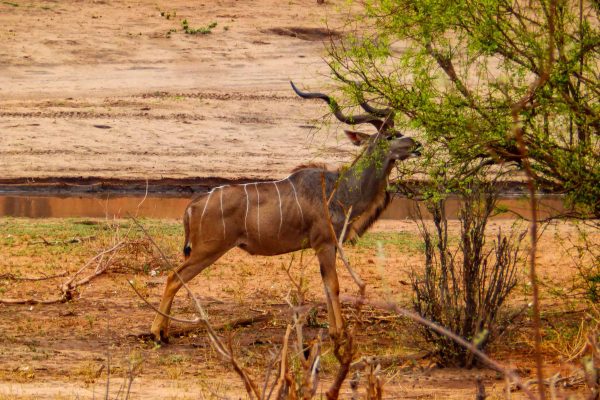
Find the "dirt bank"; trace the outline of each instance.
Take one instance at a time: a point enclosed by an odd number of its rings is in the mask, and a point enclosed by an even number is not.
[[[348,143],[336,139],[337,126],[314,135],[314,121],[328,112],[324,104],[296,98],[287,82],[291,79],[310,88],[318,88],[327,81],[323,42],[329,39],[327,25],[337,24],[338,2],[330,1],[323,5],[313,2],[241,1],[210,2],[156,1],[125,2],[109,1],[60,2],[44,1],[0,3],[0,166],[0,178],[87,177],[135,179],[218,177],[229,179],[280,178],[299,163],[323,160],[334,163],[347,159]],[[189,35],[182,31],[182,19],[187,19],[190,27],[198,28],[217,22],[210,34]]]

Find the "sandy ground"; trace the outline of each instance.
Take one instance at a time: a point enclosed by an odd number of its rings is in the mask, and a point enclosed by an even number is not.
[[[68,1],[0,2],[0,178],[80,177],[143,178],[174,177],[278,178],[286,175],[293,166],[310,161],[326,160],[334,164],[347,158],[348,142],[337,139],[338,127],[324,129],[315,136],[315,126],[322,126],[317,120],[329,111],[323,102],[301,100],[290,90],[290,78],[304,88],[321,89],[328,81],[324,45],[329,39],[328,26],[335,27],[341,20],[338,1],[328,1],[324,6],[312,1],[232,0],[195,2],[177,1]],[[183,33],[180,23],[185,18],[193,29],[217,22],[210,35],[191,35]]]
[[[130,279],[151,303],[158,303],[165,277],[163,265],[156,253],[148,253],[149,243],[141,241],[119,253],[110,273],[98,278],[82,288],[78,299],[66,304],[40,305],[0,305],[0,398],[86,399],[101,396],[106,386],[106,362],[110,352],[113,396],[117,395],[129,362],[143,360],[141,370],[133,385],[132,398],[157,399],[177,399],[237,397],[243,392],[243,386],[227,365],[218,359],[201,330],[172,340],[168,346],[160,347],[135,337],[135,333],[146,332],[155,313],[133,293],[127,283]],[[297,280],[302,273],[298,256],[252,257],[235,248],[192,281],[190,287],[207,309],[214,325],[269,312],[275,317],[271,320],[219,332],[226,340],[229,336],[240,360],[261,383],[271,354],[281,346],[286,325],[291,319],[285,300],[293,286],[282,267],[292,265],[290,274]],[[416,325],[381,310],[366,307],[359,319],[352,305],[345,304],[345,317],[355,328],[358,357],[368,355],[395,357],[395,361],[383,368],[385,398],[456,399],[474,398],[476,377],[481,377],[491,398],[503,398],[504,381],[492,370],[478,368],[467,370],[437,367],[431,359],[410,359],[428,349],[415,333]],[[95,234],[90,240],[72,244],[62,231],[63,220],[0,220],[0,227],[12,226],[10,235],[0,237],[0,248],[8,257],[0,260],[0,298],[26,297],[50,298],[64,278],[30,282],[1,278],[2,274],[32,277],[76,271],[92,256],[110,243],[115,231],[105,227],[106,221],[71,220],[68,235],[78,228],[80,237]],[[580,301],[569,290],[573,285],[577,270],[564,249],[577,233],[574,225],[560,224],[548,227],[540,244],[538,264],[542,286],[542,304],[544,319],[544,357],[548,376],[557,372],[565,376],[573,374],[578,364],[563,362],[577,347],[576,335],[582,317]],[[348,257],[367,284],[369,299],[393,298],[401,305],[410,306],[410,271],[423,263],[419,233],[413,222],[382,221],[356,246],[347,248]],[[500,345],[489,349],[491,356],[515,368],[525,378],[531,377],[533,368],[531,326],[528,314],[524,313],[514,321]],[[178,221],[153,222],[145,222],[174,263],[180,260],[181,227]],[[308,290],[305,298],[309,303],[322,304],[324,298],[316,261],[308,251],[303,261]],[[330,352],[330,343],[325,330],[316,326],[307,326],[305,337],[324,334],[323,378],[322,389],[326,390],[337,365]],[[531,300],[523,263],[518,284],[508,308],[515,311]],[[173,305],[176,314],[185,318],[192,317],[189,297],[181,292]],[[356,288],[340,264],[341,292],[352,296]],[[490,233],[511,228],[512,221],[493,221]],[[449,232],[452,239],[458,232],[458,224],[452,221]],[[317,322],[326,322],[325,309],[319,308]],[[381,242],[385,257],[381,259],[376,242]],[[570,341],[556,335],[558,331],[572,336]],[[350,398],[350,388],[345,384],[343,398]],[[517,391],[512,398],[523,398]],[[570,390],[581,391],[581,386]]]

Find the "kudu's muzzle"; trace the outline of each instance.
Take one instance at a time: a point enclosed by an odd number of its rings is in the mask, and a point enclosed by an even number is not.
[[[417,157],[421,156],[421,152],[423,149],[422,143],[415,141],[415,145],[411,153],[412,156]]]

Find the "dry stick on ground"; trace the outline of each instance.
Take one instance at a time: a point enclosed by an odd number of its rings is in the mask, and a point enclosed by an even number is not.
[[[501,373],[515,383],[517,387],[523,391],[525,395],[532,400],[539,400],[529,389],[528,385],[521,380],[519,376],[509,369],[498,362],[492,359],[483,352],[474,344],[468,341],[445,328],[423,317],[416,313],[401,307],[391,301],[383,302],[384,301],[363,300],[366,305],[391,311],[408,318],[425,326],[433,330],[439,334],[443,335],[453,340],[457,343],[471,351],[485,364],[491,368]],[[361,301],[361,299],[353,296],[342,296],[342,300],[356,303]]]
[[[11,273],[1,274],[0,275],[0,279],[5,279],[17,281],[40,281],[53,279],[61,277],[65,277],[67,275],[67,271],[62,273],[54,275],[37,277],[23,277],[17,276]]]
[[[541,72],[534,82],[529,86],[527,91],[523,97],[511,106],[511,111],[513,122],[513,133],[524,169],[527,177],[527,184],[529,191],[531,213],[530,232],[531,239],[530,266],[530,278],[532,286],[533,306],[533,317],[535,344],[535,355],[539,400],[545,400],[543,364],[541,349],[541,321],[540,316],[539,293],[536,271],[537,231],[537,205],[535,179],[528,153],[528,149],[524,139],[523,128],[519,118],[521,113],[533,99],[537,91],[548,82],[554,62],[554,44],[555,18],[557,10],[557,0],[551,0],[546,15],[548,26],[548,47],[547,60],[542,60]]]
[[[126,239],[131,229],[129,229],[121,240],[111,247],[98,253],[88,261],[64,283],[60,287],[61,294],[56,297],[48,299],[41,299],[29,298],[25,299],[19,298],[0,298],[0,304],[28,304],[32,305],[39,304],[48,304],[63,303],[71,300],[75,294],[75,289],[83,285],[88,283],[95,278],[105,273],[111,266],[114,258],[120,249],[124,247],[127,243]],[[77,276],[90,266],[90,265],[97,260],[97,266],[93,273],[81,279],[76,281]],[[65,273],[45,278],[31,278],[22,280],[43,280],[66,275],[66,271]],[[108,256],[107,260],[104,259],[107,254]]]
[[[129,215],[134,222],[142,231],[158,251],[166,265],[175,275],[181,281],[183,286],[191,299],[197,314],[196,320],[183,320],[163,313],[143,298],[130,281],[129,283],[139,297],[151,307],[156,312],[167,318],[180,322],[189,323],[199,323],[203,324],[208,334],[212,347],[223,360],[231,364],[234,370],[242,380],[245,386],[246,391],[250,398],[262,399],[262,395],[260,390],[257,385],[244,368],[240,366],[234,356],[230,346],[225,346],[208,321],[208,315],[201,305],[198,299],[189,287],[181,278],[161,249],[144,227],[134,216]]]
[[[273,317],[273,313],[267,312],[256,316],[241,318],[219,324],[214,325],[213,329],[217,331],[225,329],[231,329],[248,326],[256,323],[270,321]],[[176,322],[185,323],[186,326],[173,329],[169,333],[173,337],[179,337],[184,336],[191,332],[204,328],[204,323],[199,319],[183,319],[169,315],[169,318]],[[135,287],[132,282],[128,281],[129,284],[136,293],[145,303],[156,311],[159,310],[146,300],[143,296]],[[130,335],[141,339],[147,339],[152,337],[152,334],[148,332],[144,332]]]
[[[212,328],[216,331],[224,329],[231,329],[248,326],[257,323],[269,321],[273,319],[273,314],[269,312],[250,317],[239,318],[234,320],[215,325]],[[199,324],[195,325],[191,325],[170,330],[170,335],[173,337],[177,337],[184,336],[190,332],[195,331],[199,328],[203,327],[203,324]]]
[[[64,244],[72,244],[81,243],[85,241],[90,241],[96,238],[96,236],[88,236],[86,237],[74,237],[70,239],[65,240],[53,241],[49,241],[46,239],[42,237],[41,240],[34,241],[26,243],[29,245],[40,244],[44,244],[48,246]]]
[[[431,353],[426,351],[422,351],[413,355],[401,356],[364,356],[359,359],[351,364],[351,370],[355,370],[358,371],[363,370],[369,366],[375,365],[379,365],[383,368],[389,367],[393,365],[399,365],[407,361],[416,361],[424,359],[430,356]]]

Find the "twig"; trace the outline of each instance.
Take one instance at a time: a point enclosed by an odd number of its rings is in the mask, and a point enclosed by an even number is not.
[[[368,365],[381,365],[382,368],[386,368],[390,366],[404,363],[407,361],[414,361],[423,359],[429,357],[431,353],[426,351],[423,351],[418,353],[410,355],[404,356],[364,356],[359,359],[351,364],[351,370],[361,370],[365,369]]]
[[[232,329],[240,327],[244,327],[261,322],[269,321],[273,318],[273,314],[269,312],[263,314],[246,318],[241,318],[226,322],[214,325],[213,330],[217,331],[225,329]],[[190,325],[171,330],[170,335],[174,337],[179,337],[187,335],[188,333],[197,331],[200,329],[204,328],[204,324],[200,322],[196,323],[192,323],[191,320],[186,320],[182,322]],[[131,336],[133,336],[142,339],[152,338],[152,334],[149,332],[142,332]],[[146,304],[150,306],[155,311],[162,314],[156,307],[146,301]],[[164,314],[164,316],[178,322],[178,318]],[[140,297],[141,295],[132,285],[132,287]]]
[[[118,250],[125,246],[126,242],[122,240],[108,249],[104,250],[97,254],[89,260],[65,282],[60,287],[61,295],[50,299],[41,299],[29,298],[25,299],[17,298],[0,298],[0,304],[28,304],[32,305],[39,304],[47,305],[50,304],[63,303],[71,300],[74,295],[74,289],[88,283],[93,279],[105,273],[111,265],[111,262]],[[75,282],[76,277],[98,259],[99,259],[97,268],[93,273]],[[36,279],[25,279],[28,280],[39,280],[55,278],[61,275]],[[111,254],[106,262],[102,264],[105,254]]]
[[[11,304],[15,305],[20,304],[27,304],[31,305],[42,304],[46,305],[50,304],[61,303],[67,301],[64,296],[59,296],[61,297],[57,297],[49,299],[44,299],[42,300],[33,298],[23,299],[4,298],[0,299],[0,304]]]
[[[110,248],[102,251],[98,253],[87,262],[61,286],[61,292],[65,293],[77,286],[71,284],[79,274],[95,261],[100,258],[109,253],[114,252],[118,250],[126,244],[123,239],[116,244]]]
[[[533,99],[537,91],[549,81],[554,62],[554,47],[555,43],[554,28],[557,4],[557,0],[550,0],[549,10],[546,14],[548,25],[548,50],[547,59],[540,74],[534,82],[532,82],[524,96],[510,107],[513,121],[513,133],[527,178],[527,184],[529,191],[531,214],[530,230],[531,246],[529,261],[530,265],[530,278],[532,287],[533,307],[534,344],[535,350],[536,371],[538,383],[538,394],[540,400],[545,400],[545,392],[543,387],[544,375],[541,348],[541,327],[539,297],[539,290],[536,272],[537,232],[537,205],[535,181],[535,175],[532,169],[527,147],[525,143],[523,129],[519,115]]]
[[[11,273],[3,274],[0,275],[0,279],[6,279],[18,281],[40,281],[53,279],[66,276],[68,272],[64,272],[59,274],[47,276],[35,277],[20,277],[15,275]]]
[[[147,300],[135,287],[132,281],[126,281],[138,296],[142,300],[157,313],[164,317],[174,321],[189,324],[193,324],[199,326],[204,326],[203,321],[199,316],[191,320],[189,319],[184,319],[176,317],[172,315],[166,314],[161,311]],[[140,337],[145,336],[150,336],[151,334],[145,333],[140,335]]]
[[[49,241],[42,237],[42,240],[33,241],[27,243],[32,245],[37,244],[44,244],[48,246],[58,245],[63,244],[74,244],[92,240],[96,238],[96,236],[88,236],[86,237],[74,237],[70,239],[55,241]]]
[[[272,361],[270,363],[266,373],[265,379],[263,384],[262,395],[261,399],[259,400],[265,400],[265,398],[270,399],[271,394],[274,387],[274,385],[271,389],[267,396],[267,394],[266,389],[267,391],[267,386],[272,372],[281,352],[281,347],[277,353],[273,355]]]
[[[428,327],[436,332],[449,338],[470,351],[491,368],[501,373],[509,378],[513,382],[532,400],[538,400],[536,396],[530,391],[528,385],[521,380],[518,375],[498,362],[492,359],[483,352],[474,344],[468,341],[445,328],[435,323],[424,318],[418,314],[401,307],[390,301],[386,302],[369,300],[365,300],[365,304],[375,307],[396,312],[396,313]],[[354,302],[361,301],[358,298],[350,296],[342,296],[345,301]]]

